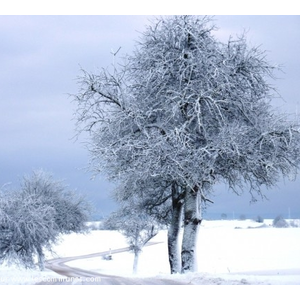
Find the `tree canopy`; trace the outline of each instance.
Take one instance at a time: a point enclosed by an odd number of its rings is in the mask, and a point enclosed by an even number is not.
[[[93,170],[107,172],[111,178],[128,178],[132,176],[140,178],[162,176],[192,187],[196,185],[204,191],[206,186],[211,186],[219,180],[224,180],[233,188],[245,182],[249,183],[252,189],[259,190],[262,184],[270,186],[278,181],[278,176],[296,173],[299,160],[297,153],[299,128],[287,120],[285,116],[273,110],[269,103],[276,91],[267,81],[273,74],[274,67],[267,62],[265,53],[258,48],[249,48],[244,36],[229,40],[226,44],[217,41],[213,34],[214,27],[210,23],[211,19],[192,16],[176,16],[165,19],[161,18],[144,32],[135,52],[127,57],[123,64],[115,66],[112,74],[105,69],[99,74],[89,74],[85,72],[80,80],[81,91],[77,96],[78,109],[76,113],[79,127],[91,133],[92,140],[90,149]]]

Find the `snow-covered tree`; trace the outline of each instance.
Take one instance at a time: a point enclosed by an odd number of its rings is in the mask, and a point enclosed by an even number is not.
[[[112,72],[105,68],[97,74],[90,74],[84,70],[80,81],[81,88],[75,98],[78,105],[76,115],[79,132],[86,131],[91,134],[89,149],[91,156],[91,168],[95,173],[104,172],[111,179],[126,186],[128,182],[153,182],[153,178],[164,178],[163,182],[173,183],[172,193],[180,195],[177,199],[178,207],[183,206],[184,230],[181,254],[182,272],[195,270],[194,260],[197,233],[201,220],[202,204],[208,201],[212,190],[217,183],[222,181],[237,193],[247,187],[255,201],[262,193],[262,187],[273,187],[282,176],[292,177],[296,175],[299,164],[299,123],[294,124],[284,115],[272,109],[271,101],[276,95],[276,91],[269,83],[276,69],[266,59],[266,54],[258,48],[248,46],[245,36],[230,38],[227,43],[221,43],[214,36],[214,27],[210,18],[194,16],[173,16],[155,20],[152,25],[146,28],[132,55],[128,55],[122,64],[114,65]],[[172,210],[174,219],[179,224],[180,210]]]
[[[10,191],[1,196],[0,203],[0,262],[6,261],[9,263],[15,263],[20,264],[28,268],[33,268],[35,265],[35,257],[38,257],[38,263],[41,270],[44,268],[44,249],[51,250],[52,244],[56,242],[58,237],[53,217],[54,209],[49,206],[43,204],[40,198],[23,198],[19,192]]]
[[[133,273],[137,273],[139,256],[144,246],[155,236],[156,236],[160,227],[156,220],[144,211],[142,207],[131,202],[130,204],[124,205],[119,208],[116,212],[111,213],[109,217],[105,220],[104,227],[111,230],[117,230],[121,232],[126,238],[130,247],[134,254]]]
[[[75,191],[69,190],[67,185],[61,180],[54,179],[52,174],[44,171],[45,170],[35,170],[29,175],[25,175],[21,183],[21,195],[23,199],[28,198],[37,199],[41,199],[42,203],[54,209],[54,213],[53,215],[55,224],[58,232],[67,234],[71,232],[81,232],[85,230],[85,225],[88,220],[90,207],[84,197]]]
[[[70,191],[59,181],[54,180],[51,175],[41,171],[34,171],[31,176],[24,176],[20,190],[10,190],[2,191],[0,195],[0,262],[7,261],[11,263],[17,263],[32,269],[35,265],[35,258],[38,257],[38,266],[42,271],[44,268],[44,250],[51,251],[52,247],[58,240],[61,234],[73,232],[85,232],[85,223],[88,219],[88,207],[85,203],[83,198]]]

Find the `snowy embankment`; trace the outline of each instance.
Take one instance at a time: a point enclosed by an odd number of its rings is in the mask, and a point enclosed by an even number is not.
[[[100,257],[74,260],[67,263],[68,266],[84,269],[104,274],[109,274],[133,278],[150,277],[172,279],[188,284],[194,284],[198,285],[207,284],[284,284],[300,284],[300,228],[273,228],[269,225],[273,222],[269,219],[263,224],[248,220],[243,221],[204,221],[199,232],[198,245],[198,266],[199,272],[181,275],[169,275],[169,269],[167,251],[167,236],[166,231],[160,232],[152,241],[162,242],[155,245],[144,248],[139,261],[138,274],[132,276],[133,254],[126,252],[113,255],[113,260],[105,260]],[[85,235],[72,234],[63,237],[61,243],[55,247],[56,256],[48,254],[48,258],[57,257],[76,256],[126,247],[126,241],[120,233],[111,231],[101,231],[97,230]],[[14,267],[2,267],[0,269],[0,284],[33,284],[40,281],[63,277],[48,270],[43,272],[19,270]]]

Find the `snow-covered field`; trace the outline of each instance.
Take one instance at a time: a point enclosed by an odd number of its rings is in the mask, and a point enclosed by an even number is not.
[[[100,257],[70,261],[67,265],[101,273],[125,276],[133,278],[150,277],[173,279],[178,280],[186,284],[207,285],[300,285],[300,228],[274,228],[270,225],[272,220],[266,220],[264,226],[251,220],[237,221],[203,221],[199,234],[197,251],[198,255],[198,272],[184,275],[169,275],[169,269],[167,252],[166,231],[161,231],[152,241],[162,242],[155,245],[145,247],[140,257],[139,263],[138,274],[132,275],[133,254],[128,252],[114,254],[112,261],[104,260]],[[48,258],[82,255],[120,248],[127,246],[126,241],[120,233],[111,231],[101,231],[97,230],[85,235],[72,234],[63,237],[60,243],[55,248],[56,255],[48,254]],[[42,280],[50,280],[61,276],[49,270],[42,272],[35,270],[26,271],[14,267],[0,266],[0,285],[31,285]]]

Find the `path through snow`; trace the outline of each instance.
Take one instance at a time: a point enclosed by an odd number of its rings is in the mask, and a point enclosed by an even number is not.
[[[240,279],[240,276],[235,279],[234,277],[226,279],[223,278],[210,276],[206,274],[194,274],[194,273],[183,275],[180,274],[176,275],[148,277],[125,277],[100,273],[75,267],[68,266],[67,263],[73,261],[86,259],[96,257],[102,257],[111,254],[115,254],[129,251],[129,247],[122,248],[90,254],[77,256],[51,259],[45,262],[46,268],[66,277],[55,278],[37,283],[39,285],[233,285],[266,284],[255,280],[251,282],[244,278]],[[146,246],[154,245],[161,242],[149,242]]]
[[[185,282],[168,279],[158,278],[129,278],[111,275],[103,274],[69,266],[65,264],[71,261],[101,256],[107,256],[105,255],[120,253],[129,251],[129,247],[123,248],[91,254],[71,257],[59,258],[49,260],[45,262],[45,267],[61,275],[66,276],[66,278],[62,278],[52,279],[51,281],[43,282],[39,282],[38,285],[54,285],[70,285],[68,284],[77,285],[146,285],[181,285],[186,284]],[[149,246],[159,243],[157,242],[151,242],[146,245]]]

